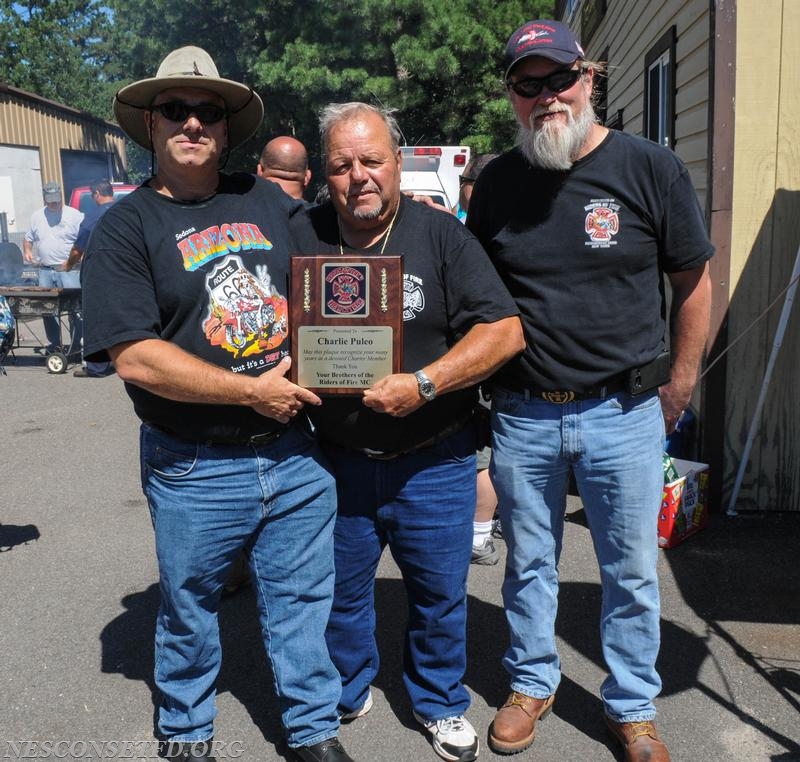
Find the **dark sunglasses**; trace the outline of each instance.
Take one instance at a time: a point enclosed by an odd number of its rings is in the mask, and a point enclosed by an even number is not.
[[[583,69],[558,70],[545,77],[538,78],[530,77],[514,81],[508,80],[506,84],[509,89],[513,90],[515,94],[524,98],[533,98],[539,96],[545,87],[552,93],[560,93],[570,88],[576,83],[583,73]]]
[[[179,100],[174,100],[150,106],[151,110],[159,113],[170,121],[178,123],[186,122],[190,115],[194,115],[202,124],[215,124],[226,118],[227,112],[224,107],[211,103],[189,104]]]

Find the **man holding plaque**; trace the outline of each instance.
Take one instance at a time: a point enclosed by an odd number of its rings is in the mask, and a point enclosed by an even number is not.
[[[401,160],[398,127],[390,113],[362,103],[328,105],[321,117],[322,146],[331,201],[294,217],[292,225],[299,252],[338,256],[357,254],[365,260],[395,253],[403,256],[403,360],[401,372],[391,373],[363,390],[323,397],[323,405],[310,412],[336,475],[339,505],[335,534],[336,583],[333,609],[326,636],[331,655],[342,676],[341,716],[345,721],[364,715],[372,705],[370,685],[378,670],[379,658],[375,640],[374,577],[382,551],[387,543],[402,573],[408,598],[408,618],[404,654],[404,680],[417,721],[429,732],[436,753],[448,760],[474,760],[479,752],[476,732],[464,716],[471,700],[462,682],[465,666],[466,580],[470,562],[475,492],[475,435],[471,419],[476,400],[475,385],[524,348],[517,310],[479,244],[456,218],[405,198],[400,191]]]
[[[275,185],[245,173],[223,174],[219,170],[230,150],[242,144],[257,128],[264,114],[261,100],[248,86],[220,77],[212,58],[202,49],[190,45],[169,53],[155,75],[120,89],[113,103],[117,121],[129,137],[154,155],[156,174],[105,214],[92,234],[83,268],[87,360],[112,359],[142,421],[140,437],[142,483],[155,533],[161,599],[156,626],[155,681],[162,695],[157,726],[166,757],[198,762],[212,760],[216,680],[221,664],[218,612],[220,594],[232,563],[244,547],[248,550],[266,650],[270,660],[288,746],[302,762],[353,762],[338,742],[340,681],[323,642],[333,590],[332,537],[336,507],[333,480],[300,410],[320,398],[284,377],[290,366],[285,285],[289,261],[288,215],[298,205]]]

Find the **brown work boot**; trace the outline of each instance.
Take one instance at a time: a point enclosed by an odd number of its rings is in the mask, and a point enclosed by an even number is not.
[[[489,745],[493,751],[505,754],[514,754],[525,750],[534,742],[537,721],[544,718],[551,708],[554,701],[554,693],[545,699],[537,699],[518,692],[513,691],[505,703],[497,712],[489,730]]]
[[[606,715],[605,720],[610,731],[622,745],[625,750],[625,762],[670,762],[670,756],[666,746],[659,737],[652,721],[628,722],[620,723],[613,720]]]

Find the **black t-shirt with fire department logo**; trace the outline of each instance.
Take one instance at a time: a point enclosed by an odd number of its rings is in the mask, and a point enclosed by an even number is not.
[[[386,255],[402,255],[403,281],[403,372],[413,372],[438,359],[477,323],[490,323],[519,313],[479,243],[454,216],[402,197],[400,207],[384,251]],[[434,437],[446,428],[468,418],[475,404],[476,390],[471,388],[443,394],[407,416],[400,418],[373,411],[364,406],[359,396],[324,397],[322,406],[308,411],[323,439],[352,448],[365,448],[389,453],[402,452]],[[299,254],[339,254],[339,234],[336,215],[331,203],[295,215],[290,223]],[[380,240],[367,250],[354,250],[344,245],[344,252],[378,256],[384,242]]]
[[[287,295],[289,242],[288,216],[298,205],[275,185],[247,174],[222,175],[215,196],[197,203],[177,202],[145,185],[117,203],[102,217],[91,237],[82,269],[85,355],[90,359],[103,359],[108,348],[124,342],[156,338],[166,340],[215,365],[240,373],[258,375],[277,364],[289,351]],[[194,404],[171,401],[130,384],[125,385],[140,418],[189,439],[206,440],[244,438],[283,427],[246,406]]]
[[[478,179],[470,203],[467,225],[483,244],[521,311],[527,349],[497,372],[495,382],[510,387],[581,391],[654,359],[665,347],[665,312],[662,274],[688,270],[702,265],[713,253],[700,207],[687,170],[673,152],[641,137],[611,131],[601,145],[564,172],[533,168],[517,148],[490,162]]]

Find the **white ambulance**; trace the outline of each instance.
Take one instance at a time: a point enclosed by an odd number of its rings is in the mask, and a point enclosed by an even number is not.
[[[451,209],[457,204],[459,190],[459,179],[470,157],[470,148],[466,146],[402,146],[401,191],[422,195],[429,195],[437,202]]]

